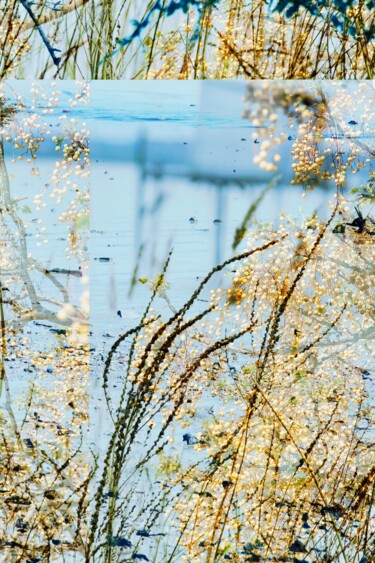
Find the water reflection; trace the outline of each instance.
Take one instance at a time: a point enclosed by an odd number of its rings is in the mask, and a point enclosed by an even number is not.
[[[107,257],[111,263],[106,265],[98,260],[92,262],[96,308],[93,318],[104,319],[114,327],[120,326],[116,313],[119,308],[127,308],[130,316],[139,305],[136,289],[129,298],[129,288],[136,277],[150,278],[159,271],[171,246],[174,250],[169,273],[173,298],[177,303],[193,289],[196,278],[202,276],[212,266],[231,255],[235,235],[254,203],[259,202],[247,226],[254,220],[277,222],[282,211],[301,222],[317,211],[322,218],[328,215],[328,199],[335,189],[334,183],[320,181],[312,192],[303,193],[303,186],[291,186],[293,157],[291,153],[298,134],[297,129],[289,130],[290,119],[296,118],[275,108],[276,95],[271,109],[279,115],[278,130],[287,132],[284,142],[276,146],[281,164],[277,172],[269,172],[254,164],[271,123],[267,111],[267,84],[253,83],[254,90],[264,90],[264,107],[259,108],[267,125],[243,117],[247,85],[242,83],[212,81],[199,84],[163,83],[150,84],[145,88],[139,83],[127,83],[126,88],[113,87],[111,91],[112,112],[106,110],[105,101],[108,95],[105,84],[98,84],[94,94],[95,102],[92,110],[95,152],[99,156],[93,181],[92,222],[92,247],[96,258]],[[334,135],[337,115],[322,134],[324,146],[342,147],[336,150],[346,151],[352,140],[353,126],[347,124],[348,118],[344,116],[344,128]],[[349,174],[347,190],[367,180],[367,169],[359,167],[356,176]],[[361,124],[357,145],[371,146],[371,134]],[[340,83],[337,87],[350,101],[350,90],[358,87]],[[260,103],[249,92],[248,103],[254,110]],[[336,90],[332,82],[326,85],[327,100]],[[352,116],[360,124],[359,107],[352,111]],[[112,207],[106,194],[111,194],[118,205]],[[292,85],[296,92],[304,88],[303,82]],[[258,201],[261,194],[271,182],[273,187]],[[107,287],[104,297],[95,287]],[[117,296],[109,305],[108,295]],[[281,82],[276,85],[281,93],[283,86]],[[275,146],[269,153],[275,154]]]
[[[236,232],[254,203],[258,201],[252,219],[256,217],[263,221],[278,221],[281,210],[285,210],[293,216],[305,217],[318,210],[324,215],[327,211],[328,193],[318,188],[303,201],[299,189],[289,185],[278,174],[260,175],[251,162],[251,155],[244,147],[243,164],[233,162],[238,157],[237,146],[245,145],[243,131],[237,131],[233,146],[227,149],[226,162],[220,161],[215,172],[209,162],[205,166],[205,152],[211,152],[206,143],[196,148],[194,140],[189,142],[189,154],[181,155],[181,149],[186,150],[184,133],[175,143],[172,154],[168,143],[165,148],[165,159],[160,158],[164,148],[161,142],[149,140],[143,130],[133,144],[116,145],[123,159],[99,161],[95,166],[97,172],[93,178],[91,246],[92,250],[92,295],[96,304],[92,321],[105,319],[111,328],[121,326],[115,312],[120,308],[128,309],[129,315],[137,305],[137,289],[128,294],[133,278],[150,278],[158,273],[171,247],[173,252],[169,273],[172,299],[177,304],[193,290],[197,279],[205,274],[207,270],[232,254]],[[227,131],[220,129],[199,132],[203,136],[215,134],[217,143],[228,143]],[[194,160],[193,153],[203,151],[198,163]],[[118,297],[110,303],[109,295]],[[99,258],[108,258],[108,262],[101,262]],[[117,201],[116,206],[111,205],[110,201]],[[102,185],[109,186],[102,192]],[[109,190],[111,199],[106,196]],[[107,288],[103,295],[102,287]]]

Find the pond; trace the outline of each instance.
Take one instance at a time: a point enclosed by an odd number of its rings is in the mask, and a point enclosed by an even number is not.
[[[132,310],[141,311],[146,297],[144,287],[138,288],[129,295],[131,280],[137,263],[140,277],[155,276],[160,270],[169,251],[174,247],[168,275],[172,300],[179,304],[193,291],[198,279],[212,267],[231,256],[235,232],[249,209],[267,186],[273,186],[258,204],[255,217],[262,222],[278,222],[281,213],[286,212],[301,222],[316,210],[324,217],[331,194],[327,189],[318,189],[306,195],[299,187],[290,185],[289,158],[285,150],[287,161],[278,174],[264,173],[253,163],[257,142],[256,130],[243,116],[246,85],[234,83],[183,84],[179,83],[149,85],[143,89],[141,84],[128,82],[125,89],[111,83],[110,94],[113,104],[110,115],[105,105],[109,89],[107,84],[99,83],[93,93],[92,147],[96,156],[92,181],[91,214],[91,294],[93,302],[92,321],[116,327],[123,326]],[[122,320],[115,317],[118,309],[129,310]]]

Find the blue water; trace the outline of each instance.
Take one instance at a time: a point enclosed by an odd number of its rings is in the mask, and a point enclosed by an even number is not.
[[[243,116],[246,84],[230,82],[185,83],[172,81],[139,83],[95,83],[92,95],[91,148],[94,159],[91,183],[91,288],[93,324],[103,331],[115,334],[125,326],[131,325],[140,314],[150,295],[147,285],[138,284],[129,294],[131,280],[138,263],[137,277],[150,279],[160,271],[170,248],[173,252],[167,275],[170,286],[168,293],[172,304],[176,307],[194,291],[199,279],[215,265],[233,254],[232,245],[236,228],[240,225],[248,209],[275,175],[262,172],[252,162],[257,150],[252,134],[257,132]],[[329,193],[317,189],[304,200],[302,187],[290,186],[290,145],[283,149],[283,164],[277,186],[267,193],[256,214],[259,221],[277,222],[281,212],[285,211],[300,222],[315,210],[327,216]],[[165,301],[158,304],[165,308]]]
[[[171,299],[177,304],[194,290],[198,278],[219,262],[231,255],[234,235],[247,210],[275,174],[261,172],[252,160],[258,149],[253,137],[258,132],[243,115],[247,86],[245,82],[208,81],[204,82],[167,81],[144,82],[132,81],[112,82],[98,81],[91,84],[91,104],[69,109],[68,100],[74,97],[77,87],[74,82],[65,82],[61,92],[61,107],[68,108],[67,119],[76,118],[87,123],[91,131],[91,287],[93,319],[112,324],[115,331],[125,323],[117,314],[117,310],[127,310],[130,318],[138,316],[149,295],[149,288],[139,285],[129,294],[130,282],[142,247],[138,276],[150,278],[159,272],[169,250],[174,247],[169,273]],[[279,183],[266,195],[257,212],[257,220],[277,222],[281,211],[285,211],[299,222],[317,209],[323,218],[327,213],[327,202],[333,191],[315,190],[302,200],[303,188],[290,185],[291,171],[290,142],[283,149]],[[42,212],[48,227],[52,244],[37,250],[42,259],[65,266],[64,252],[66,235],[57,224],[55,212],[47,209]],[[9,85],[31,102],[30,83],[12,81]],[[26,191],[31,194],[40,180],[29,178]],[[61,130],[56,114],[47,118],[56,131]],[[51,147],[45,150],[46,160],[53,159]],[[48,96],[53,87],[43,83],[43,89]],[[22,183],[18,183],[18,194],[23,194]],[[99,262],[100,257],[110,258],[108,262]]]

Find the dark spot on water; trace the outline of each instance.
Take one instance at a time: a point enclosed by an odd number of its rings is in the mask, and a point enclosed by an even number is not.
[[[28,524],[21,518],[18,518],[16,522],[15,526],[18,532],[22,534],[27,532],[28,528]]]
[[[340,518],[342,515],[342,511],[340,507],[331,506],[327,506],[322,508],[321,513],[324,517],[326,514],[330,514],[330,515],[335,517],[336,518]]]
[[[194,217],[190,217],[189,220],[190,223],[196,223],[197,221],[198,220]]]
[[[5,545],[13,548],[17,547],[19,548],[23,548],[23,546],[17,542],[13,540],[9,542],[5,542]]]
[[[114,547],[124,547],[129,548],[133,547],[131,541],[125,538],[119,536],[115,536],[111,537],[112,536],[107,536],[107,542],[109,546]]]
[[[118,310],[117,313],[117,317],[118,315],[121,319],[122,318],[122,314],[121,310]]]
[[[49,491],[45,491],[43,496],[49,500],[55,500],[57,497],[57,495],[55,491],[51,490]]]
[[[254,553],[252,553],[250,557],[246,558],[245,561],[252,562],[260,562],[262,561],[261,556],[258,555]]]
[[[3,501],[8,504],[14,504],[24,506],[29,506],[31,505],[31,501],[29,501],[18,496],[19,495],[14,495],[4,500],[6,501]]]
[[[34,445],[31,439],[28,438],[23,440],[26,446],[31,449],[34,449]]]
[[[351,125],[358,125],[358,123],[356,121],[352,120],[348,121],[348,124]]]
[[[229,480],[223,480],[222,483],[223,488],[226,489],[230,487],[232,484],[233,486],[233,482]]]
[[[144,537],[150,537],[150,533],[146,530],[142,529],[143,530],[138,530],[136,533],[137,536]]]
[[[220,219],[214,219],[213,222],[215,224],[222,223],[222,220]]]
[[[49,331],[55,334],[60,335],[66,335],[67,331],[66,329],[58,329],[52,328],[50,329],[49,330]]]
[[[135,553],[132,557],[133,560],[138,560],[149,561],[149,560],[146,555],[142,554],[140,554]]]
[[[188,433],[187,433],[183,435],[182,440],[188,444],[186,445],[193,445],[197,443],[198,441],[194,436]]]
[[[192,445],[199,444],[204,445],[208,443],[206,441],[202,439],[198,439],[191,434],[187,433],[185,435],[184,433],[182,440],[188,444],[186,445]]]
[[[291,552],[298,553],[303,553],[307,552],[306,548],[304,544],[301,540],[297,539],[291,544],[291,545],[289,549]]]

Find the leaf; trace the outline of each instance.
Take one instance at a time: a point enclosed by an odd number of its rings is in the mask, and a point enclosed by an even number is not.
[[[57,137],[55,141],[56,145],[57,146],[61,146],[62,142],[66,139],[65,138],[64,136],[59,136],[61,137]]]
[[[273,177],[266,187],[262,190],[260,194],[257,198],[250,206],[240,226],[236,230],[234,240],[232,245],[232,249],[235,250],[242,240],[246,234],[247,230],[248,223],[255,213],[261,203],[267,192],[277,185],[280,179],[279,175]]]
[[[305,384],[307,380],[307,372],[304,370],[299,370],[295,372],[295,380],[296,382],[300,382],[303,384]]]
[[[88,228],[89,226],[89,216],[90,215],[87,214],[83,215],[77,219],[75,225],[77,230],[83,230]]]

